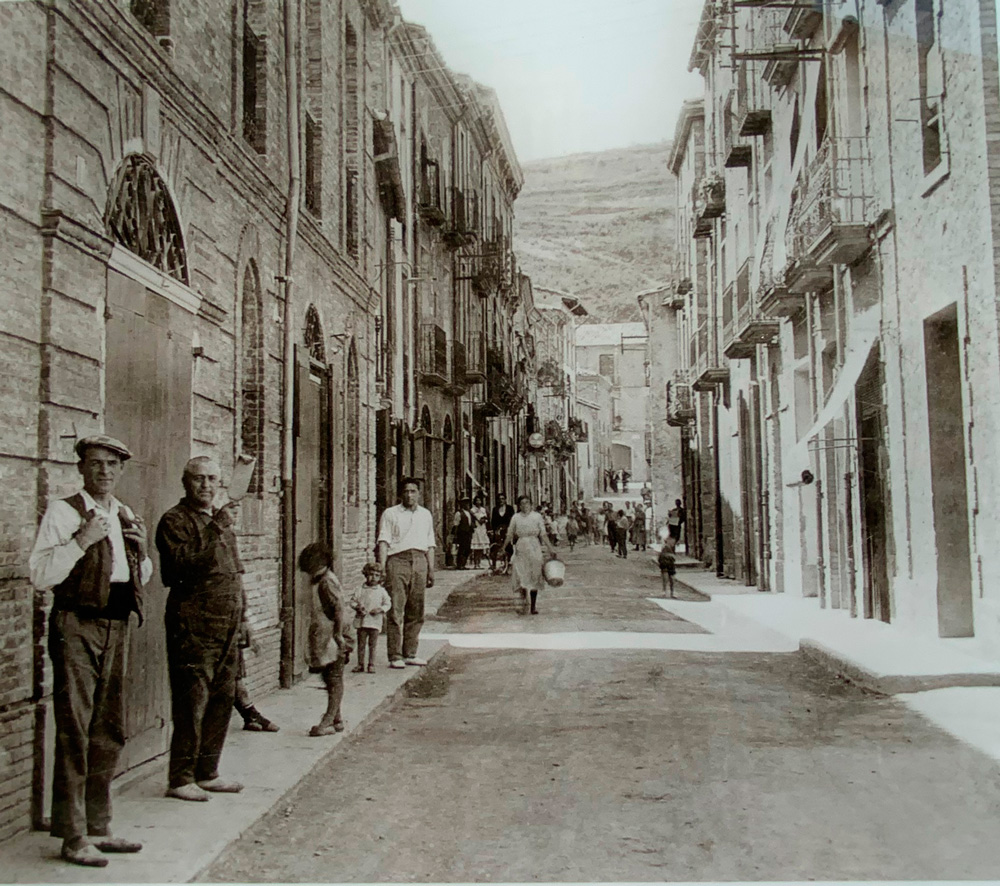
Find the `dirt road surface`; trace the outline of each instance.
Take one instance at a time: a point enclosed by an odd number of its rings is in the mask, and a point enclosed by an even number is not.
[[[330,881],[334,882],[700,880],[993,879],[1000,875],[1000,775],[992,761],[953,739],[895,701],[841,682],[796,653],[705,652],[587,648],[582,634],[583,649],[451,648],[380,718],[328,756],[282,805],[233,845],[202,877],[212,881]],[[583,548],[568,557],[567,585],[543,592],[538,616],[519,616],[506,579],[481,577],[458,591],[426,630],[467,638],[469,634],[625,631],[630,635],[702,632],[646,600],[660,588],[653,555],[616,559],[604,548]]]

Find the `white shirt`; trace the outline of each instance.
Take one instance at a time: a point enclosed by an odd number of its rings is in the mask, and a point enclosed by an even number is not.
[[[64,581],[85,552],[72,536],[87,522],[74,508],[64,500],[57,500],[50,503],[42,519],[29,561],[31,582],[38,590],[49,590]],[[123,534],[118,516],[120,508],[130,520],[135,518],[133,512],[124,504],[112,497],[110,507],[106,509],[99,505],[88,492],[82,489],[81,494],[86,509],[96,511],[107,519],[110,525],[109,538],[112,549],[112,565],[111,582],[129,582],[129,571]],[[148,555],[141,564],[141,582],[144,586],[152,576],[153,565]]]
[[[377,543],[385,542],[388,546],[386,555],[390,556],[410,550],[427,551],[436,547],[433,519],[429,510],[418,505],[412,511],[400,504],[389,508],[382,514]]]

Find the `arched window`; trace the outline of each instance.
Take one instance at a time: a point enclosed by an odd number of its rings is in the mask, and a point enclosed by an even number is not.
[[[346,457],[347,489],[348,503],[358,504],[360,500],[361,450],[360,444],[361,436],[360,417],[361,409],[357,351],[355,343],[352,339],[348,353],[346,389],[346,442],[347,446]]]
[[[310,305],[307,310],[305,321],[304,344],[313,360],[326,366],[325,345],[320,317],[314,305]]]
[[[105,223],[109,236],[118,243],[168,275],[187,285],[189,280],[182,234],[175,207],[163,181],[150,161],[141,155],[133,154],[125,158],[112,184],[105,217]]]
[[[256,266],[251,261],[245,270],[243,281],[242,299],[240,368],[242,381],[241,400],[241,429],[240,440],[243,454],[258,459],[250,487],[250,491],[259,495],[263,492],[263,458],[265,417],[264,352],[261,290]]]

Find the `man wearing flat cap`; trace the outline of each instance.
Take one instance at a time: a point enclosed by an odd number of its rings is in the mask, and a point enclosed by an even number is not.
[[[70,863],[100,868],[107,864],[106,852],[139,852],[142,844],[111,835],[111,784],[125,739],[124,685],[130,614],[135,611],[142,622],[142,589],[152,575],[144,521],[112,494],[130,453],[124,444],[110,436],[98,435],[79,439],[75,448],[84,489],[71,497],[50,503],[42,519],[29,561],[32,584],[40,590],[52,590],[54,601],[49,621],[48,644],[53,667],[53,706],[56,728],[51,834],[62,839],[62,857]]]

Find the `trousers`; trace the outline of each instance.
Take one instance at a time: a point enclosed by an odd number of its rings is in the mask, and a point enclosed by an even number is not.
[[[53,707],[56,729],[51,826],[51,835],[68,840],[86,835],[108,836],[112,815],[111,784],[125,739],[124,682],[128,645],[128,622],[120,619],[87,618],[70,611],[54,610],[50,619],[48,645],[53,667]]]
[[[218,777],[218,769],[234,703],[239,665],[238,637],[242,613],[242,596],[234,595],[208,600],[200,594],[178,600],[171,593],[166,609],[167,647],[171,696],[173,731],[170,748],[169,786],[173,788]]]
[[[387,621],[387,649],[389,661],[416,657],[420,632],[424,619],[424,605],[428,568],[427,553],[412,549],[389,556],[386,562],[387,588],[392,604]]]
[[[361,666],[365,664],[366,650],[366,646],[368,650],[368,661],[370,665],[374,666],[375,662],[378,638],[380,633],[377,628],[366,628],[362,627],[357,629],[357,647],[358,665]]]

